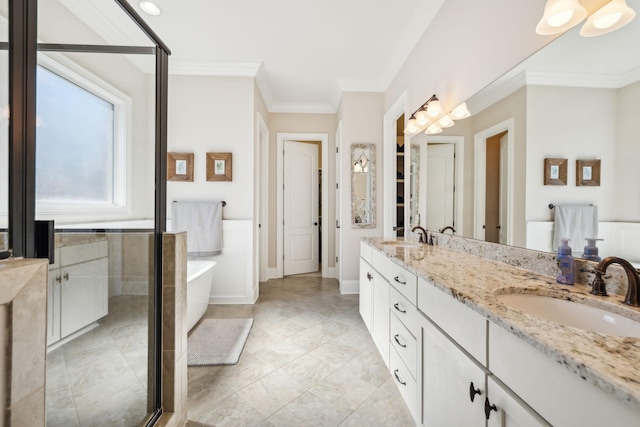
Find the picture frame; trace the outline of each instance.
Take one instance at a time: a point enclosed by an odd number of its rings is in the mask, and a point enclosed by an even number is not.
[[[576,186],[600,186],[601,164],[601,159],[594,159],[592,160],[576,160]]]
[[[206,181],[232,181],[232,153],[220,153],[206,152]]]
[[[194,153],[189,153],[167,152],[167,181],[173,181],[194,182]]]
[[[544,185],[552,185],[567,186],[567,171],[568,159],[562,158],[544,158]]]

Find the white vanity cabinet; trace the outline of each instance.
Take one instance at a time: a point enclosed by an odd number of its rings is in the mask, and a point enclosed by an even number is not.
[[[386,365],[389,366],[389,284],[381,274],[373,267],[371,253],[366,251],[366,248],[361,248],[360,271],[360,313]]]
[[[56,263],[50,266],[49,271],[48,320],[48,346],[78,331],[108,314],[108,241],[104,239],[56,248]]]
[[[547,422],[534,412],[519,398],[511,392],[493,375],[487,376],[487,401],[483,400],[485,413],[489,413],[489,418],[487,422],[487,427],[546,427],[550,426]]]
[[[373,333],[373,324],[372,326],[373,318],[373,291],[374,283],[373,269],[369,263],[362,257],[360,258],[359,281],[359,312],[366,326],[370,333]]]
[[[422,316],[421,328],[422,332],[422,417],[424,426],[455,426],[480,427],[485,425],[484,402],[486,395],[485,379],[486,371],[465,354],[430,321]]]

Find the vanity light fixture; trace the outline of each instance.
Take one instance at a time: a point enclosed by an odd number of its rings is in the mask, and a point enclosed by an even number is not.
[[[541,35],[551,35],[563,32],[571,28],[579,23],[586,17],[587,13],[586,9],[576,0],[547,0],[544,10],[543,16],[536,27],[536,32]]]
[[[449,114],[444,114],[441,104],[436,95],[433,95],[411,115],[404,130],[405,134],[415,134],[424,130],[426,134],[436,134],[441,133],[443,128],[451,127],[455,124],[454,120],[463,119],[469,117],[470,113],[464,103],[455,108]]]
[[[158,5],[151,1],[140,1],[139,6],[141,10],[149,15],[154,16],[159,16],[162,12],[162,11]]]
[[[587,15],[586,9],[576,0],[547,0],[543,16],[536,27],[536,32],[541,35],[551,35],[560,33],[566,31],[581,22]],[[626,0],[611,0],[611,1],[589,16],[580,31],[580,36],[589,37],[603,35],[621,28],[635,18],[635,11],[626,4]]]
[[[580,35],[587,37],[599,36],[616,30],[624,26],[634,19],[635,15],[635,11],[627,5],[625,0],[613,0],[604,6],[587,18],[587,20],[580,31]]]

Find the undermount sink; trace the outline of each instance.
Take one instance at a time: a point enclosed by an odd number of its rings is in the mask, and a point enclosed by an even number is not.
[[[388,246],[405,247],[411,248],[415,247],[419,247],[419,244],[415,242],[408,241],[394,240],[390,240],[386,241],[381,241],[380,244]]]
[[[511,308],[549,321],[587,331],[600,333],[608,335],[640,338],[640,322],[606,310],[574,301],[547,296],[532,294],[507,293],[495,296],[500,301]]]

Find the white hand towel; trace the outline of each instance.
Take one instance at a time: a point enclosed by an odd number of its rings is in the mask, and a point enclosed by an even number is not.
[[[216,201],[188,202],[181,201],[181,202],[174,201],[172,204],[172,231],[187,231],[187,254],[193,256],[206,256],[220,254],[223,248],[222,233],[222,202]]]
[[[598,207],[594,205],[568,205],[556,204],[554,210],[555,210],[553,246],[553,250],[557,251],[561,239],[566,238],[570,239],[569,244],[574,252],[581,254],[586,243],[586,238],[598,238]]]

